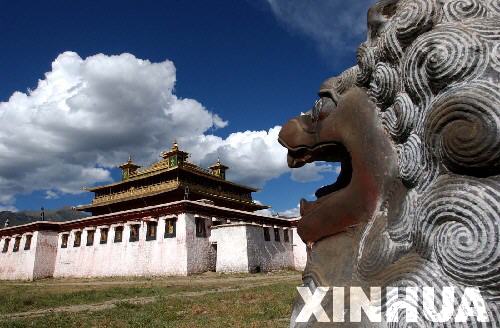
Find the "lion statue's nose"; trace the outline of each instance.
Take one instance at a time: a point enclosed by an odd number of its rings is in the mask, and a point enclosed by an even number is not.
[[[310,115],[301,115],[294,118],[287,122],[282,128],[279,134],[278,139],[282,145],[290,150],[295,150],[298,148],[311,146],[316,143],[316,133],[315,128]]]

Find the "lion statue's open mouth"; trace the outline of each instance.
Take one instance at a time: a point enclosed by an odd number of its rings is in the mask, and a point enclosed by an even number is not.
[[[471,315],[464,327],[494,327],[500,319],[500,2],[496,0],[384,0],[376,3],[368,12],[368,39],[358,48],[357,65],[326,81],[320,87],[318,100],[311,110],[292,119],[283,126],[278,141],[288,149],[288,165],[293,168],[317,161],[341,162],[341,172],[336,182],[317,189],[315,201],[301,200],[301,219],[298,225],[299,236],[308,244],[308,260],[303,279],[306,286],[381,286],[433,286],[439,294],[447,286],[453,286],[460,296],[467,287],[479,288],[485,300],[490,321],[484,324]],[[404,327],[410,325],[403,314],[374,326]],[[421,314],[415,327],[432,327],[436,324]],[[292,325],[301,304],[299,299],[295,304]],[[422,301],[415,299],[413,303],[422,309]],[[440,325],[446,327],[457,327],[455,322]],[[442,307],[443,299],[437,298],[435,304]],[[366,326],[367,321],[349,326]]]
[[[386,193],[391,189],[403,189],[398,178],[397,165],[397,157],[382,127],[380,126],[375,104],[371,102],[365,91],[359,88],[352,87],[343,94],[338,94],[336,90],[325,91],[331,81],[327,81],[320,90],[321,100],[317,102],[312,111],[291,120],[282,128],[279,138],[280,143],[288,149],[288,162],[291,167],[299,167],[307,163],[318,161],[341,162],[341,171],[335,183],[320,188],[315,193],[317,200],[312,202],[302,199],[300,205],[302,219],[299,223],[299,233],[306,242],[311,243],[343,231],[362,222],[367,222],[378,206],[382,194]]]

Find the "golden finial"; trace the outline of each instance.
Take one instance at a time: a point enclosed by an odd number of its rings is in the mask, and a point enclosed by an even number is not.
[[[176,139],[174,139],[173,146],[172,145],[172,150],[177,150],[179,149],[178,144]]]

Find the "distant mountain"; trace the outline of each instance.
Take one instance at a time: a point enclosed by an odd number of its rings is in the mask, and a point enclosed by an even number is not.
[[[25,224],[41,220],[41,211],[22,211],[18,212],[4,211],[0,211],[0,228],[3,228],[7,218],[9,221],[9,226],[13,226]],[[82,212],[74,210],[70,207],[65,207],[60,209],[54,210],[45,210],[45,221],[67,221],[79,219],[84,218],[89,216],[89,214]]]

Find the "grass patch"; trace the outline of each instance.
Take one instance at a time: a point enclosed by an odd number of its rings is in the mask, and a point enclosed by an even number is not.
[[[114,300],[114,307],[91,312],[81,311],[74,313],[48,313],[43,315],[13,320],[0,319],[0,327],[177,327],[181,328],[208,327],[287,327],[292,303],[300,277],[297,273],[281,273],[269,275],[231,275],[208,277],[204,276],[169,279],[137,280],[138,286],[103,285],[101,280],[87,286],[90,290],[74,290],[75,286],[68,286],[53,280],[46,294],[38,287],[30,292],[28,286],[10,286],[0,285],[0,292],[8,292],[0,297],[0,304],[8,304],[9,311],[1,311],[5,313],[22,312],[28,309],[50,308],[62,305],[75,304],[90,304],[105,300]],[[146,302],[123,301],[123,299],[154,296]],[[16,294],[19,289],[36,297],[32,299],[27,295]],[[246,289],[234,290],[248,285],[253,286]],[[63,289],[58,291],[57,285]]]

